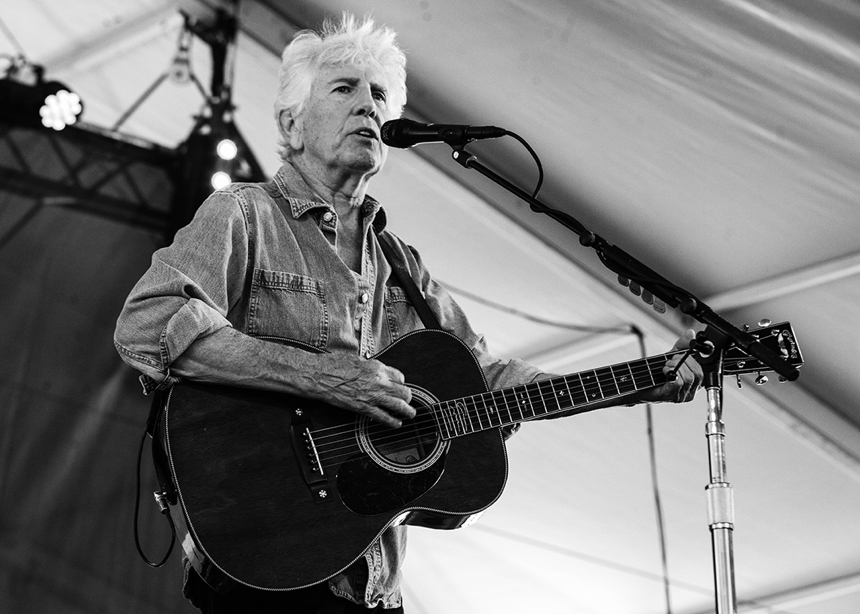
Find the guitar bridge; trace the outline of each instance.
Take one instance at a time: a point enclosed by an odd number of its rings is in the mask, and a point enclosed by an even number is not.
[[[290,435],[292,440],[294,453],[303,477],[313,500],[317,503],[323,503],[332,499],[333,492],[329,485],[312,436],[310,419],[301,408],[296,408],[293,412],[290,428]]]

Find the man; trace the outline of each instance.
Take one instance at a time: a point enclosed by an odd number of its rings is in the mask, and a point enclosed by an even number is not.
[[[382,123],[399,116],[405,103],[405,58],[392,31],[346,16],[338,27],[327,24],[321,34],[301,32],[284,51],[276,108],[283,165],[271,183],[233,185],[210,196],[187,227],[178,232],[172,245],[156,252],[150,269],[132,290],[118,322],[115,343],[123,359],[141,371],[146,392],[164,388],[184,379],[286,392],[354,411],[393,428],[416,415],[403,374],[371,357],[408,331],[423,327],[380,248],[380,232],[393,239],[396,259],[406,267],[443,329],[457,336],[470,348],[492,389],[534,381],[546,375],[520,360],[502,361],[492,358],[456,303],[431,277],[416,251],[385,231],[385,213],[367,193],[368,180],[382,168],[388,151],[379,138]],[[406,527],[389,527],[358,561],[329,580],[309,589],[270,593],[240,585],[223,596],[210,589],[189,568],[185,594],[205,612],[295,612],[402,611],[399,584]],[[615,403],[692,399],[701,380],[701,371],[693,360],[686,360],[674,381],[640,394],[616,399]],[[692,333],[688,332],[675,346],[686,347]]]

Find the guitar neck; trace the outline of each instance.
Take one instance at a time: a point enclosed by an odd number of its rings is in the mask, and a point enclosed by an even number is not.
[[[577,409],[583,412],[601,401],[619,398],[634,392],[659,386],[667,381],[663,371],[666,362],[673,354],[664,354],[634,361],[547,379],[513,387],[491,391],[476,395],[441,402],[434,405],[441,422],[440,427],[443,439],[449,439],[493,428],[497,428]]]

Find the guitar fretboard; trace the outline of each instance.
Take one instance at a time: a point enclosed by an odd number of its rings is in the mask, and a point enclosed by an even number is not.
[[[585,409],[589,406],[604,400],[618,398],[630,393],[655,387],[667,382],[662,370],[671,353],[633,361],[539,381],[471,396],[441,402],[434,405],[434,409],[441,420],[440,427],[443,439],[449,439],[488,429],[502,427],[578,408]]]

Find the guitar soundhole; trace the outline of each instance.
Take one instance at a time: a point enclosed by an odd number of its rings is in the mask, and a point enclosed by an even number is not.
[[[376,463],[389,470],[399,473],[412,473],[421,471],[436,461],[447,450],[448,444],[440,436],[437,420],[430,408],[434,401],[424,390],[413,389],[413,406],[417,411],[416,417],[403,423],[399,429],[388,428],[367,419],[362,420],[359,430],[361,447]]]

